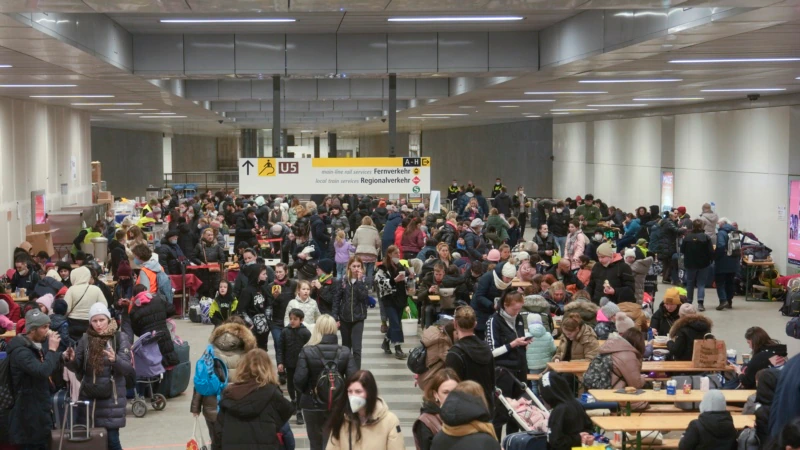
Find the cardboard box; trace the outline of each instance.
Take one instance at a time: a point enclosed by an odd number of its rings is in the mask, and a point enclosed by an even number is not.
[[[91,161],[92,173],[92,183],[100,183],[102,179],[101,170],[101,163],[98,161],[93,161],[92,163]]]
[[[42,231],[33,231],[31,224],[26,227],[26,241],[31,243],[34,254],[43,251],[47,252],[51,256],[55,254],[52,236],[52,232],[57,230],[50,230],[48,225],[38,225],[37,228],[42,229],[39,227],[46,227],[46,229]]]
[[[113,196],[111,192],[109,191],[99,191],[97,196],[98,202],[98,204],[100,200],[111,200],[113,203]]]

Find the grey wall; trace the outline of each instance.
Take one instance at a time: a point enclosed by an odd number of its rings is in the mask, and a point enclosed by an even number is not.
[[[537,120],[481,126],[423,131],[421,135],[421,156],[431,156],[432,177],[431,188],[444,191],[453,179],[457,179],[460,184],[465,184],[469,178],[488,195],[496,177],[501,177],[504,185],[513,193],[519,185],[525,186],[525,193],[530,196],[552,196],[552,161],[553,147],[552,120],[548,119]]]
[[[388,134],[380,134],[378,135],[363,136],[359,138],[359,157],[389,157],[389,145]],[[396,156],[407,156],[409,145],[409,133],[397,133],[396,148]]]
[[[174,172],[213,171],[218,170],[217,157],[217,138],[215,137],[192,135],[179,135],[175,134],[172,140],[172,160]]]
[[[132,197],[145,195],[145,190],[149,185],[162,186],[163,182],[163,142],[162,133],[97,127],[91,127],[91,153],[93,161],[100,161],[102,165],[102,179],[107,182],[107,188],[116,196]]]

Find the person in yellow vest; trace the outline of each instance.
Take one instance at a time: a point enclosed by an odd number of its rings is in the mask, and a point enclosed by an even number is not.
[[[451,184],[448,188],[448,200],[456,200],[458,197],[460,191],[458,185],[457,180],[453,179]]]
[[[152,212],[159,204],[158,200],[156,199],[152,199],[148,201],[148,202],[142,209],[141,213],[141,217],[145,217],[148,213]]]
[[[136,225],[140,228],[156,223],[161,223],[161,209],[156,206],[145,216],[140,217]]]
[[[98,220],[94,226],[82,229],[73,241],[73,245],[70,252],[74,260],[78,252],[83,252],[82,246],[83,244],[90,243],[93,238],[103,236],[103,232],[105,225],[103,220]]]
[[[496,180],[491,192],[491,197],[494,198],[498,196],[501,192],[504,186],[502,183],[500,178],[498,177]]]

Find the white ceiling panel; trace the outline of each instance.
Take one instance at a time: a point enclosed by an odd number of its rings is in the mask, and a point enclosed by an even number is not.
[[[103,13],[109,12],[132,13],[145,13],[149,12],[158,13],[191,13],[192,10],[185,0],[83,0],[83,2],[95,11]]]

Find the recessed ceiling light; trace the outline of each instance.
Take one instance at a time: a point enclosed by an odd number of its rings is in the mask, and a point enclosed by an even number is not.
[[[520,106],[516,105],[503,105],[498,107],[502,108],[517,108]]]
[[[429,114],[422,114],[422,116],[468,116],[468,114],[462,113],[433,113]]]
[[[686,64],[697,63],[739,63],[762,62],[760,63],[769,62],[795,62],[800,61],[800,58],[794,57],[789,57],[787,58],[741,58],[719,59],[699,59],[677,60],[672,60],[668,63]]]
[[[704,89],[700,92],[754,92],[777,91],[785,91],[785,88],[733,88],[729,89]]]
[[[72,87],[78,87],[74,84],[0,84],[0,88],[51,88]]]
[[[526,95],[579,95],[602,94],[606,94],[609,92],[603,91],[548,91],[550,92],[544,91],[538,92],[525,92]]]
[[[114,95],[31,95],[30,98],[114,98]]]
[[[132,113],[124,113],[127,115],[142,115],[147,113],[138,112],[134,112]]]
[[[526,115],[523,117],[530,118],[538,118],[542,116],[537,115]]]
[[[599,109],[587,108],[569,108],[567,109],[552,109],[549,111],[558,112],[568,112],[587,111],[596,111]]]
[[[299,132],[304,133],[312,133],[316,131],[314,130],[302,130]]]
[[[460,109],[469,109],[474,108],[473,106],[459,106]],[[800,77],[797,78],[800,79]]]
[[[166,119],[183,118],[187,118],[187,116],[162,116],[146,115],[142,115],[138,117],[141,118],[149,118]]]
[[[209,19],[161,19],[160,22],[163,23],[197,24],[212,23],[289,23],[296,22],[296,19],[292,18],[215,18],[211,18]]]
[[[142,105],[142,103],[71,103],[72,106],[137,106]]]
[[[386,20],[389,22],[498,22],[519,21],[525,18],[521,16],[434,16],[430,17],[391,17]]]
[[[516,99],[514,100],[487,100],[486,103],[538,103],[551,102],[555,102],[555,99]]]
[[[598,104],[586,105],[589,107],[637,107],[648,106],[648,105],[644,103],[641,103],[637,104]]]
[[[601,80],[597,79],[593,80],[580,80],[579,83],[591,83],[595,84],[610,83],[647,83],[670,82],[679,82],[683,79],[671,78],[665,78],[663,79],[611,79]]]
[[[571,113],[567,112],[554,112],[550,114],[554,115],[568,115]]]
[[[701,100],[705,99],[701,97],[674,97],[670,98],[668,97],[666,98],[634,98],[633,101],[684,101]]]
[[[152,108],[154,109],[140,108],[101,108],[100,111],[158,111],[158,109]]]

